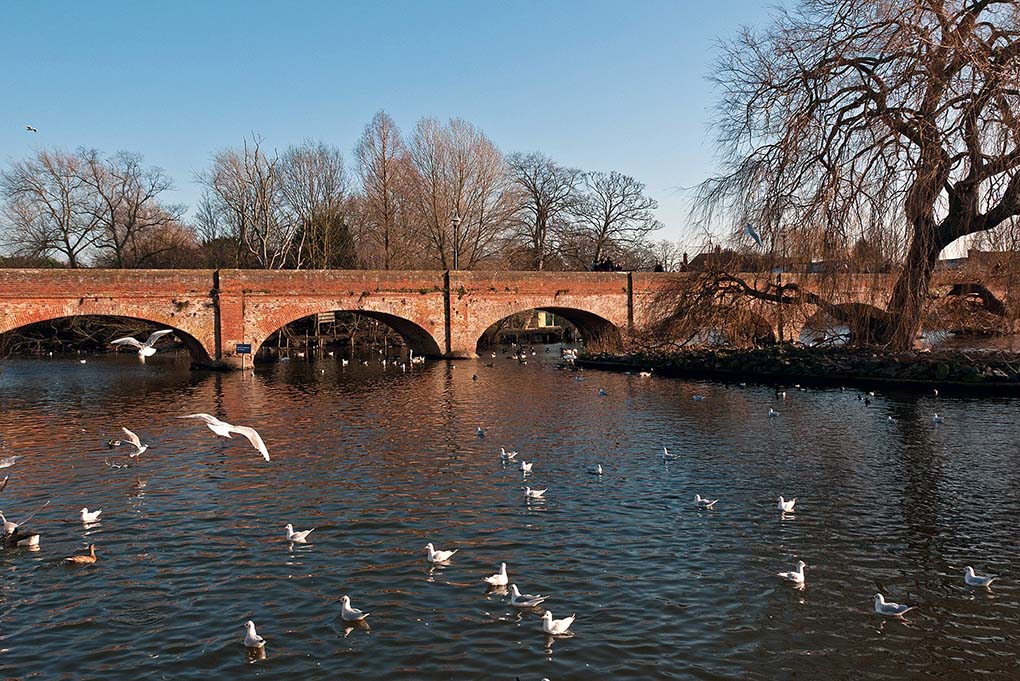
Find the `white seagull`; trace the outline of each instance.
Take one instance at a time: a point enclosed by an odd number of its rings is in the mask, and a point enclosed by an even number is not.
[[[478,426],[476,432],[476,436],[480,438],[485,437],[486,433],[486,429],[481,426]]]
[[[306,543],[308,536],[315,528],[303,531],[294,531],[292,524],[288,523],[285,528],[286,530],[286,537],[287,541],[297,543]]]
[[[542,617],[543,629],[545,633],[553,636],[566,634],[576,618],[576,613],[570,616],[559,620],[554,620],[551,611],[546,610]]]
[[[520,608],[528,608],[535,607],[547,600],[548,596],[532,594],[522,594],[519,590],[516,584],[510,585],[511,597],[510,602],[512,606]]]
[[[981,586],[988,587],[998,577],[994,576],[978,576],[972,567],[968,566],[965,569],[964,579],[966,584],[970,586]]]
[[[341,617],[343,621],[351,622],[365,620],[370,614],[350,606],[350,600],[349,596],[345,595],[341,597],[340,601],[342,605],[341,612]]]
[[[935,413],[932,419],[934,423],[942,423],[943,419],[939,414]]]
[[[702,498],[700,494],[696,494],[694,499],[695,505],[699,508],[704,508],[709,509],[713,508],[718,501],[718,499],[714,500],[710,500],[706,498]]]
[[[778,576],[786,580],[799,584],[805,584],[805,578],[804,569],[807,564],[803,561],[798,561],[796,570],[792,571],[776,573]]]
[[[601,465],[602,464],[597,464],[595,468],[589,471],[590,474],[594,475],[599,476],[603,475],[603,469]]]
[[[779,496],[777,506],[780,511],[784,513],[793,513],[796,502],[796,498],[786,501],[783,496]]]
[[[146,451],[149,448],[147,444],[143,445],[140,441],[139,437],[133,432],[123,426],[122,429],[131,444],[136,448],[135,452],[129,454],[129,457],[136,458]]]
[[[7,468],[12,466],[23,456],[19,455],[13,455],[15,456],[5,457],[0,460],[0,469]]]
[[[27,516],[16,522],[9,521],[1,511],[0,514],[0,520],[3,524],[3,535],[10,535],[17,531],[20,526],[26,523],[30,520],[44,508],[50,504],[50,500],[47,500],[44,504]]]
[[[33,133],[37,133],[38,131],[36,128],[31,125],[26,125],[25,127],[26,131]]]
[[[102,508],[93,512],[90,512],[87,507],[83,507],[80,512],[80,517],[83,524],[95,523],[99,521],[99,518],[102,512]]]
[[[525,498],[531,498],[536,499],[543,498],[545,493],[547,492],[547,489],[537,490],[539,489],[534,490],[526,486],[521,489],[525,491]]]
[[[887,616],[895,616],[899,617],[911,610],[916,606],[908,606],[886,601],[884,597],[881,593],[875,593],[874,606],[876,613]]]
[[[777,417],[781,414],[779,412],[771,408],[770,407],[768,414],[768,416],[773,418]]]
[[[436,550],[431,542],[426,545],[428,563],[441,563],[449,561],[455,553],[459,552],[459,549],[449,550]]]
[[[501,448],[500,458],[503,463],[507,463],[515,459],[518,454],[517,450],[508,452],[502,446]]]
[[[262,648],[266,643],[265,639],[256,633],[255,623],[249,620],[244,624],[245,632],[245,636],[243,642],[246,648]]]
[[[505,562],[501,563],[500,571],[497,573],[488,577],[483,578],[483,581],[493,586],[505,586],[509,583],[507,573]]]
[[[669,453],[668,449],[664,445],[663,450],[662,458],[664,462],[670,460],[677,458],[677,455]]]
[[[175,332],[171,329],[164,329],[152,333],[144,343],[139,341],[132,337],[126,337],[110,341],[114,345],[126,345],[132,347],[137,348],[139,356],[145,358],[153,355],[157,352],[154,346],[157,341],[164,336]]]
[[[201,413],[177,417],[180,418],[196,418],[204,421],[209,428],[216,434],[228,438],[232,437],[230,433],[236,433],[242,435],[247,438],[254,448],[258,450],[266,461],[270,461],[270,457],[266,447],[260,435],[255,429],[244,426],[235,426],[220,420],[208,414]]]
[[[524,473],[528,473],[532,471],[533,466],[533,462],[530,463],[522,460],[520,466],[520,470]]]

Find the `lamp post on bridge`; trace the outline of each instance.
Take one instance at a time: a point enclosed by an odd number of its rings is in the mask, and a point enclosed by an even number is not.
[[[454,238],[452,260],[452,266],[455,271],[459,269],[460,232],[461,217],[455,211],[451,217],[451,224],[453,228]]]

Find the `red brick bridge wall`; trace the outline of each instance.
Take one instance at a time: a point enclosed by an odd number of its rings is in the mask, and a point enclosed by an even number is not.
[[[350,311],[373,317],[393,327],[417,353],[431,356],[470,357],[476,354],[478,341],[489,327],[508,316],[533,309],[549,310],[575,324],[590,343],[609,348],[619,344],[627,335],[661,313],[657,293],[689,274],[557,272],[169,270],[0,270],[0,333],[53,318],[81,315],[109,315],[150,321],[176,329],[198,364],[237,364],[236,343],[251,343],[256,350],[274,331],[293,321],[319,312]],[[861,275],[840,279],[839,291],[827,291],[827,279],[819,275],[792,275],[806,288],[839,300],[885,305],[894,280],[892,275]],[[784,338],[796,338],[815,309],[808,305],[784,307]],[[759,316],[779,337],[776,308],[763,305]],[[945,285],[959,275],[940,273],[935,285]]]

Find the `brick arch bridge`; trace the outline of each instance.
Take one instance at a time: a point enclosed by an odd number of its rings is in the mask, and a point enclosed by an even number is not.
[[[48,319],[85,315],[117,316],[145,320],[177,330],[197,365],[236,366],[241,361],[234,351],[237,343],[250,343],[256,350],[274,331],[291,322],[318,312],[349,311],[370,316],[392,326],[418,354],[447,357],[475,357],[479,340],[490,326],[511,315],[533,309],[548,310],[575,324],[589,344],[612,349],[656,315],[655,294],[687,275],[643,273],[538,272],[177,270],[30,270],[0,269],[0,333]],[[847,288],[845,280],[837,300],[885,304],[894,281],[890,275],[853,275]],[[784,306],[784,319],[778,319],[774,308],[763,307],[756,313],[777,337],[795,338],[815,308]],[[803,287],[825,294],[825,280],[814,275],[795,275]],[[993,293],[1002,297],[1004,293],[989,285]]]

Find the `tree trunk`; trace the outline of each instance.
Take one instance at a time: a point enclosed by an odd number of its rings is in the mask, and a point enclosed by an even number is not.
[[[894,286],[889,305],[887,309],[893,320],[888,330],[886,344],[889,349],[895,351],[913,349],[914,341],[921,329],[923,307],[929,293],[931,281],[937,259],[943,248],[943,244],[933,237],[934,230],[923,226],[916,228],[904,266]]]

